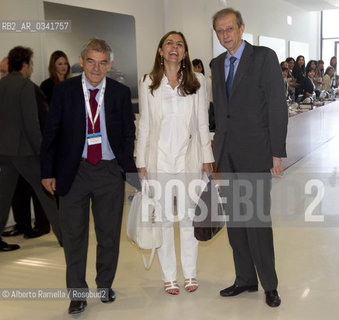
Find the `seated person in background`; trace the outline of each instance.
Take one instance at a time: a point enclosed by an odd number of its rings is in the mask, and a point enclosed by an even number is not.
[[[286,58],[286,62],[288,63],[289,72],[289,76],[293,77],[292,75],[292,71],[294,67],[295,63],[295,59],[291,57],[287,57],[289,58]]]
[[[295,93],[296,87],[298,87],[299,86],[296,81],[296,80],[292,74],[292,71],[294,67],[295,63],[295,59],[291,57],[287,57],[286,61],[288,65],[288,73],[287,77],[288,81],[288,85],[289,95],[294,102],[295,100]]]
[[[288,68],[284,66],[281,66],[282,74],[283,79],[284,83],[285,98],[288,99],[289,95],[288,88],[288,77],[287,79],[288,72]]]
[[[288,65],[287,61],[283,61],[280,63],[280,67],[283,68],[283,67],[288,69]]]
[[[318,97],[322,89],[322,79],[324,75],[324,61],[322,60],[318,60],[317,63],[317,67],[315,71],[314,84],[315,82],[315,90]]]
[[[328,66],[326,70],[325,74],[322,80],[322,90],[329,91],[331,90],[332,78],[333,80],[335,70],[334,69],[332,66]]]
[[[334,57],[331,57],[330,62],[330,67],[331,65],[334,69],[334,76],[332,78],[332,82],[331,86],[332,88],[336,88],[338,87],[337,80],[337,60],[336,56],[332,56]]]
[[[331,57],[330,62],[330,67],[331,65],[334,69],[335,73],[336,73],[337,64],[337,60],[336,56],[332,56],[334,57]]]
[[[309,67],[309,68],[306,69],[306,76],[302,87],[303,91],[303,100],[307,98],[308,97],[312,97],[313,93],[314,95],[315,86],[313,80],[315,74],[315,70],[314,69]]]
[[[315,72],[315,76],[319,78],[320,77],[322,78],[324,75],[324,61],[322,60],[318,60],[317,65],[316,71]]]
[[[202,73],[204,76],[205,74],[203,63],[200,59],[195,59],[193,60],[192,61],[193,69],[195,72]]]
[[[316,60],[311,60],[307,63],[306,67],[307,71],[309,69],[314,69],[315,72],[315,74],[318,67],[318,64]],[[321,80],[323,79],[318,80],[318,79],[314,74],[313,81],[315,88],[315,92],[318,98],[319,97],[320,91],[319,89],[317,92],[317,84],[319,88],[318,82],[320,82],[320,86],[321,84]]]
[[[293,68],[292,73],[293,77],[296,79],[296,83],[299,85],[296,87],[295,94],[295,98],[297,99],[299,94],[302,94],[302,86],[305,80],[305,75],[306,77],[305,70],[305,61],[304,56],[300,55],[299,55]]]
[[[316,70],[317,66],[317,61],[315,60],[311,60],[307,63],[306,68],[307,69],[311,68],[315,70]]]

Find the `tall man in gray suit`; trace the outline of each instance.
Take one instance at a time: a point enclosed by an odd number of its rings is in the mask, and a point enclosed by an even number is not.
[[[9,75],[0,80],[0,235],[5,226],[7,220],[11,202],[17,182],[20,173],[33,188],[48,216],[54,232],[60,243],[62,239],[59,224],[58,213],[56,203],[43,189],[40,182],[40,168],[39,157],[40,151],[41,135],[34,84],[29,78],[33,70],[32,49],[19,46],[12,49],[8,54]],[[10,245],[0,239],[0,251],[11,251],[19,248],[19,245]]]
[[[285,145],[288,115],[284,96],[282,76],[276,54],[269,48],[254,46],[242,40],[244,25],[240,12],[227,8],[216,13],[213,18],[213,27],[221,44],[228,50],[214,59],[212,63],[212,81],[216,126],[214,145],[216,165],[231,184],[223,188],[227,199],[226,210],[229,216],[228,231],[229,240],[233,250],[236,278],[233,285],[219,292],[221,296],[234,296],[246,291],[258,291],[257,273],[265,292],[266,302],[271,307],[279,306],[281,302],[277,289],[278,282],[275,269],[273,238],[270,215],[270,200],[271,176],[278,177],[282,175],[281,157],[286,157]]]

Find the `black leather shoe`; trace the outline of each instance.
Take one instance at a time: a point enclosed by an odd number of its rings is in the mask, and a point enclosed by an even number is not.
[[[233,284],[233,285],[220,291],[220,295],[226,297],[235,296],[245,291],[251,292],[255,292],[258,291],[258,285],[246,286],[239,286],[235,284]]]
[[[33,230],[41,235],[41,236],[46,234],[50,233],[50,228],[40,228],[34,227]]]
[[[14,227],[7,231],[3,231],[2,234],[2,236],[7,237],[17,236],[22,234],[24,232],[22,232],[14,226]]]
[[[116,297],[114,290],[111,288],[104,290],[104,294],[100,298],[103,303],[110,303],[115,301]],[[104,289],[100,289],[98,290],[102,290]]]
[[[266,302],[268,306],[273,307],[278,307],[281,303],[281,299],[276,289],[271,291],[265,291],[266,298]]]
[[[16,244],[9,244],[1,240],[0,241],[0,251],[3,251],[4,252],[16,250],[20,248],[20,246]]]
[[[87,301],[85,300],[72,300],[68,309],[68,313],[71,314],[75,314],[80,313],[84,311],[87,305]]]
[[[30,239],[39,237],[43,234],[41,234],[38,232],[32,229],[24,233],[24,238],[26,239]]]

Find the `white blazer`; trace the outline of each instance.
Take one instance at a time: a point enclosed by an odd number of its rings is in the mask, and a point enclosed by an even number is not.
[[[140,117],[138,129],[136,152],[136,166],[139,168],[145,167],[148,172],[153,173],[157,172],[158,147],[162,118],[162,100],[161,87],[154,91],[152,96],[149,87],[152,82],[148,74],[145,79],[141,79],[139,83],[139,109]],[[197,173],[201,171],[203,163],[212,163],[214,161],[209,134],[208,115],[208,106],[206,96],[206,84],[205,77],[199,73],[195,73],[201,85],[198,91],[194,94],[188,95],[184,97],[186,108],[186,121],[189,138],[187,150],[185,158],[185,172]]]

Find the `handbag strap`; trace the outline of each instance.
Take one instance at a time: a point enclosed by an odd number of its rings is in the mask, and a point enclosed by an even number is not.
[[[143,261],[145,269],[149,270],[152,264],[155,254],[155,252],[156,250],[154,241],[155,237],[155,228],[153,224],[152,225],[152,234],[153,238],[152,249],[150,256],[148,260],[148,262],[143,252],[141,251]]]
[[[153,241],[152,245],[152,249],[148,262],[142,250],[141,248],[141,251],[142,257],[145,269],[149,270],[152,264],[155,254],[156,249],[154,240],[155,238],[155,227],[153,223],[152,224],[152,235]],[[149,197],[151,194],[151,192],[149,184],[147,180],[143,178],[142,183],[142,194],[146,195]]]
[[[148,197],[152,196],[150,187],[147,179],[143,178],[141,183],[142,187],[142,194],[148,196]]]
[[[147,263],[147,260],[143,252],[141,253],[142,255],[142,257],[145,269],[149,270],[152,264],[155,254],[155,248],[152,248],[152,251],[150,256]]]

